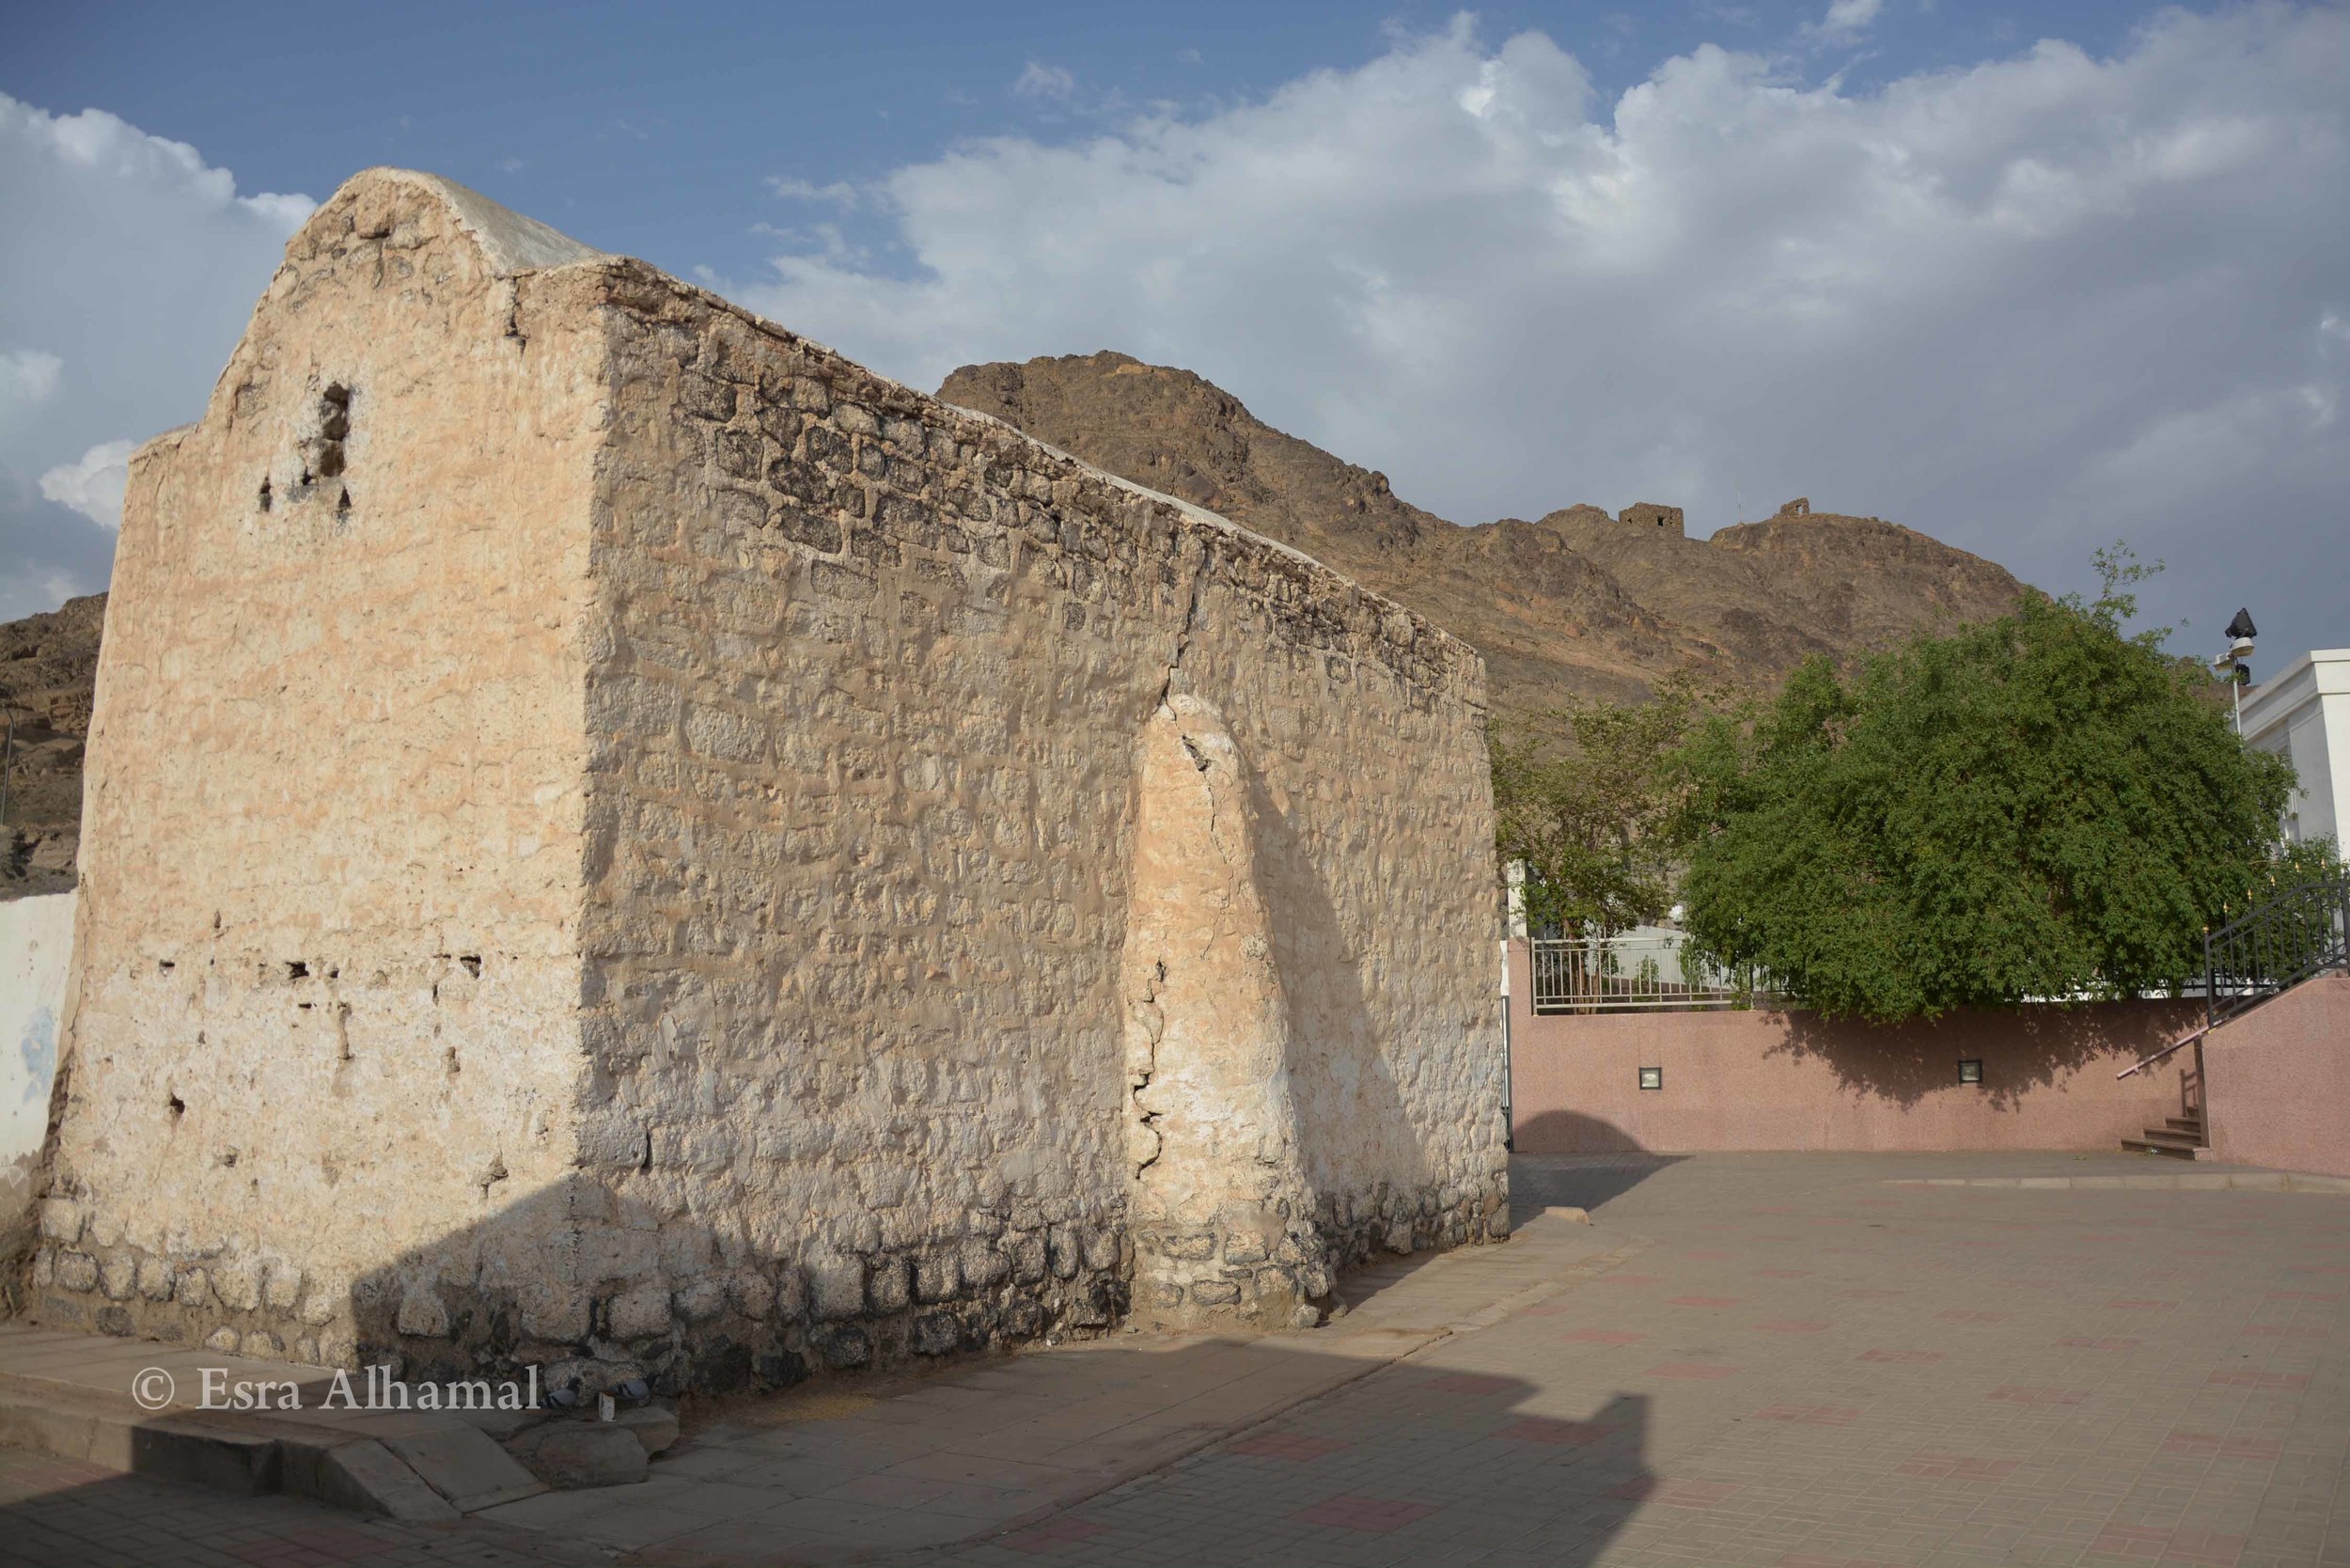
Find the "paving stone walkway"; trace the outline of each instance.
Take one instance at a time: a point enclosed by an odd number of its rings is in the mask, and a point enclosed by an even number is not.
[[[286,1499],[235,1499],[0,1453],[0,1563],[719,1563],[833,1560],[856,1544],[886,1555],[905,1518],[969,1509],[989,1538],[888,1559],[909,1564],[1776,1564],[1794,1568],[2010,1563],[2350,1566],[2350,1195],[2150,1188],[2178,1168],[2123,1156],[1754,1156],[1521,1161],[1514,1177],[1521,1204],[1583,1203],[1598,1222],[1549,1261],[1515,1243],[1382,1282],[1358,1311],[1303,1345],[1398,1329],[1423,1334],[1419,1349],[1359,1375],[1274,1390],[1244,1345],[1152,1352],[1243,1359],[1175,1442],[1186,1456],[1098,1463],[1079,1405],[1116,1395],[1099,1371],[1148,1358],[1113,1343],[965,1369],[868,1404],[858,1396],[710,1424],[655,1465],[655,1481],[566,1515],[555,1498],[533,1498],[441,1531],[368,1522]],[[1094,1468],[1103,1486],[1084,1501],[1003,1513],[1038,1482],[1037,1465]],[[828,1478],[823,1466],[894,1430],[912,1454]],[[2123,1186],[1923,1185],[1926,1177],[1991,1181],[2121,1175]],[[634,1543],[593,1520],[701,1508],[690,1529],[670,1515]],[[882,1477],[872,1499],[832,1494]],[[764,1475],[733,1460],[765,1447]],[[1430,1303],[1399,1309],[1423,1277]]]

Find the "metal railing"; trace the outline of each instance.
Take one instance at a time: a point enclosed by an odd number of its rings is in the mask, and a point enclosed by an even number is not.
[[[2205,936],[2207,1027],[2214,1027],[2309,978],[2350,964],[2350,876],[2303,884],[2261,903],[2242,917]]]
[[[2350,877],[2302,884],[2266,901],[2242,917],[2205,936],[2205,975],[2201,990],[2207,1006],[2203,1024],[2116,1075],[2125,1079],[2203,1040],[2218,1026],[2302,981],[2331,969],[2350,967]],[[2195,1074],[2200,1102],[2201,1050]],[[2191,986],[2179,995],[2193,995]]]
[[[1705,961],[1679,932],[1653,932],[1603,937],[1530,940],[1531,1010],[1538,1014],[1624,1011],[1665,1011],[1749,1007],[1773,996],[1765,978],[1751,969],[1726,969]]]

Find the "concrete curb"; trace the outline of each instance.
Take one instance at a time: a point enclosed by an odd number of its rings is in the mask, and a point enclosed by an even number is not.
[[[2282,1191],[2336,1194],[2350,1193],[2350,1178],[2262,1171],[2254,1172],[2184,1172],[2176,1174],[1982,1178],[1885,1178],[1883,1184],[1914,1187],[1992,1187],[2033,1189]]]

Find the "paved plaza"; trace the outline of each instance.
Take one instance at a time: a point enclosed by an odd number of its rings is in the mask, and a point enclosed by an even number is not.
[[[2149,1187],[2211,1168],[2113,1155],[1522,1159],[1514,1171],[1521,1239],[1357,1284],[1358,1307],[1322,1330],[1250,1342],[1117,1341],[952,1370],[916,1384],[849,1386],[697,1421],[643,1487],[531,1499],[442,1530],[390,1525],[283,1498],[241,1499],[0,1452],[0,1564],[655,1563],[674,1565],[876,1560],[922,1564],[2350,1564],[2350,1376],[2342,1305],[2350,1292],[2350,1195]],[[962,1517],[980,1538],[911,1553],[890,1549]],[[1539,1214],[1568,1203],[1590,1209],[1590,1228]]]

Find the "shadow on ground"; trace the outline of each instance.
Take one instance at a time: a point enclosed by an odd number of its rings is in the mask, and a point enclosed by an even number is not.
[[[1589,1564],[1659,1486],[1645,1459],[1650,1414],[1643,1395],[1619,1395],[1585,1419],[1525,1413],[1540,1390],[1527,1380],[1377,1359],[1335,1333],[1326,1351],[1309,1335],[1254,1341],[1207,1339],[1152,1347],[1111,1341],[1039,1355],[970,1358],[917,1381],[854,1376],[816,1379],[785,1401],[741,1403],[662,1456],[644,1485],[543,1494],[435,1528],[372,1519],[283,1496],[243,1496],[0,1450],[0,1564],[113,1561],[132,1536],[203,1560],[249,1560],[253,1542],[270,1542],[273,1561],[610,1563],[614,1559],[702,1565],[838,1563],[916,1554],[925,1562],[1169,1560],[1159,1483],[1220,1498],[1221,1529],[1183,1560],[1274,1560],[1302,1535],[1346,1561],[1353,1544],[1424,1542],[1429,1552],[1537,1528],[1545,1562]],[[1498,1473],[1540,1506],[1541,1520],[1497,1516],[1487,1479]],[[1489,1471],[1472,1476],[1451,1463],[1465,1443],[1492,1453]],[[1261,1534],[1267,1556],[1216,1557]]]
[[[1511,1162],[1511,1205],[1513,1225],[1523,1226],[1548,1208],[1569,1206],[1595,1212],[1656,1173],[1689,1157],[1634,1151],[1621,1153],[1560,1155],[1512,1155]]]

